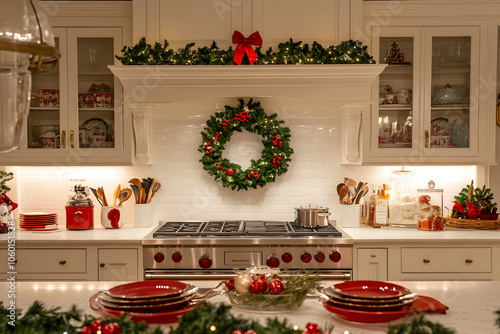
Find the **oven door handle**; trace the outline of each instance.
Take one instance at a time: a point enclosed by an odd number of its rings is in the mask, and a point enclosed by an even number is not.
[[[214,274],[205,274],[187,273],[145,272],[145,279],[148,280],[164,279],[173,280],[222,280],[238,276],[233,272],[226,272]],[[344,271],[346,272],[324,273],[320,273],[318,276],[325,280],[340,280],[349,281],[353,278],[350,272]]]
[[[171,280],[222,280],[238,276],[233,272],[222,273],[214,274],[204,274],[178,273],[180,274],[172,273],[157,273],[145,272],[145,279],[148,280],[166,279]]]

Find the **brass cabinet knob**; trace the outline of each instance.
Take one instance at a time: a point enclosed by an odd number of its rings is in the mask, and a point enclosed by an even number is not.
[[[104,269],[105,265],[104,263],[100,263],[99,265],[102,269],[103,267]]]

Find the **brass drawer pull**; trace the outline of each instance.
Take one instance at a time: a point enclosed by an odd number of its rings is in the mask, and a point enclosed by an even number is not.
[[[70,133],[70,147],[73,148],[74,148],[74,130],[71,130]]]
[[[375,254],[371,254],[371,257],[374,258],[377,256]]]
[[[471,259],[467,259],[466,258],[465,263],[469,264],[473,263],[473,260]]]
[[[67,263],[67,261],[66,260],[62,260],[58,262],[60,263],[58,264],[63,265]]]
[[[429,131],[427,130],[426,129],[424,133],[425,135],[425,148],[429,148],[430,144],[429,146],[430,143],[429,142]]]
[[[430,261],[429,259],[423,259],[423,263],[427,264],[431,262]]]

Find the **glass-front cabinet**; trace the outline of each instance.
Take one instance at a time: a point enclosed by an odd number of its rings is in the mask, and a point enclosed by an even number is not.
[[[374,51],[379,63],[384,63],[388,65],[379,78],[378,103],[372,110],[370,129],[370,156],[375,161],[383,161],[402,164],[415,163],[424,163],[437,157],[446,163],[446,157],[474,157],[478,155],[479,113],[478,87],[479,77],[479,27],[389,27],[380,29],[380,33],[376,36]]]
[[[20,149],[4,155],[6,163],[18,162],[22,164],[103,164],[124,161],[123,116],[121,105],[121,86],[107,66],[116,64],[115,58],[122,46],[121,28],[54,28],[56,43],[62,55],[56,67],[51,72],[34,74],[32,78],[31,105],[25,135]]]

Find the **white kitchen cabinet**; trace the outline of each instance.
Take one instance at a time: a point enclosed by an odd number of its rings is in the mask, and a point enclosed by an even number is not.
[[[138,249],[98,249],[99,275],[99,281],[138,281]]]
[[[481,55],[487,48],[480,43],[481,36],[481,26],[423,26],[379,27],[372,29],[372,51],[378,63],[390,63],[380,76],[378,86],[373,89],[374,104],[371,111],[365,113],[362,118],[370,120],[363,123],[363,163],[408,165],[433,164],[483,164],[492,163],[494,158],[489,149],[491,141],[487,136],[495,125],[489,122],[491,114],[487,108],[488,104],[479,92],[481,82],[487,73],[487,66],[480,61]],[[412,92],[407,101],[408,91]]]
[[[131,164],[130,138],[124,134],[128,123],[122,107],[122,87],[107,66],[119,63],[115,57],[123,46],[122,29],[118,27],[106,28],[91,28],[54,28],[56,43],[61,53],[61,58],[55,69],[50,72],[34,74],[32,80],[32,102],[24,136],[19,150],[2,155],[2,163],[6,165],[46,165],[50,164],[73,165],[99,164],[106,165]]]
[[[358,280],[373,280],[386,281],[388,278],[388,269],[387,248],[359,248],[357,251],[357,261],[356,276]]]

